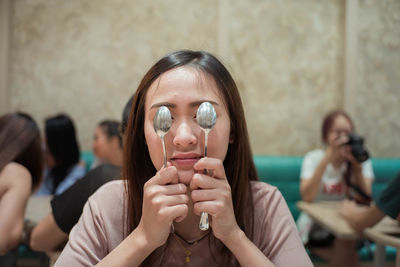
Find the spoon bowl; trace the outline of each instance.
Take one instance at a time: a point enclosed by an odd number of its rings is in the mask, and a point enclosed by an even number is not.
[[[208,102],[203,102],[199,107],[197,112],[196,117],[197,122],[200,127],[205,133],[205,157],[207,156],[207,152],[208,134],[214,126],[216,123],[216,113],[214,107]]]
[[[161,106],[157,111],[155,116],[153,122],[154,129],[156,133],[161,139],[163,150],[164,167],[167,167],[167,161],[166,150],[165,146],[164,137],[167,133],[171,127],[172,123],[172,119],[171,114],[169,110],[166,106]]]

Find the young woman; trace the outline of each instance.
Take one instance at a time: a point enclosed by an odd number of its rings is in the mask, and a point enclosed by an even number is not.
[[[320,201],[327,201],[342,200],[346,198],[350,192],[345,181],[345,176],[348,175],[351,182],[364,192],[370,195],[372,181],[374,177],[371,161],[368,160],[362,163],[358,162],[353,156],[349,145],[345,145],[349,140],[349,134],[354,132],[354,126],[350,117],[343,110],[334,110],[326,115],[323,121],[322,128],[322,139],[325,145],[325,149],[317,149],[307,153],[305,156],[302,164],[300,188],[302,199],[307,202]],[[325,253],[331,255],[332,261],[332,266],[354,266],[357,261],[357,255],[354,242],[335,239],[331,248],[319,250],[319,249],[314,250],[321,256],[325,257]],[[308,238],[314,223],[306,214],[302,213],[299,217],[297,222],[303,242],[312,246],[317,242]],[[351,195],[357,199],[359,195]]]
[[[71,231],[69,242],[57,262],[55,266],[92,266],[183,266],[189,264],[193,266],[274,266],[312,266],[298,235],[292,216],[280,192],[274,187],[258,181],[249,143],[244,114],[238,90],[228,70],[210,53],[184,50],[169,54],[156,63],[143,78],[134,97],[130,118],[124,139],[126,143],[124,153],[123,176],[126,180],[111,182],[102,187],[90,198],[78,223]],[[196,113],[199,105],[206,100],[215,107],[217,115],[216,125],[209,134],[208,157],[204,157],[204,134],[196,121]],[[173,125],[165,137],[168,166],[163,168],[163,151],[160,140],[153,128],[153,120],[159,106],[167,106],[172,113]],[[200,212],[207,212],[210,217],[210,229],[204,232],[199,229]],[[203,173],[204,169],[212,170],[212,177]]]
[[[24,223],[25,208],[31,192],[35,190],[41,182],[43,167],[43,160],[41,144],[40,133],[37,125],[29,115],[22,113],[9,113],[0,117],[0,255],[4,255],[11,249],[17,246],[21,240]],[[0,257],[0,266],[6,266],[3,260],[4,258]]]
[[[44,181],[37,193],[37,195],[57,195],[62,193],[72,185],[79,179],[83,177],[85,173],[85,168],[84,164],[80,163],[80,152],[75,129],[73,122],[70,117],[64,114],[60,114],[45,120],[45,160],[47,168]]]
[[[94,163],[91,168],[98,166],[103,163],[111,164],[117,166],[121,166],[122,164],[123,153],[122,144],[122,137],[120,133],[120,124],[118,121],[110,120],[102,120],[98,125],[95,131],[93,141],[92,148],[96,159]]]

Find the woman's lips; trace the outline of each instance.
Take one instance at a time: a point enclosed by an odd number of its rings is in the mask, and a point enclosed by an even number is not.
[[[201,157],[200,155],[196,154],[192,155],[179,155],[175,156],[170,159],[174,164],[174,165],[181,166],[193,166]]]

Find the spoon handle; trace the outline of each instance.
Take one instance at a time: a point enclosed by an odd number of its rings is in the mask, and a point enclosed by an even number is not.
[[[206,212],[201,212],[201,215],[199,225],[200,230],[205,231],[209,229],[209,224],[208,213]],[[208,135],[208,131],[205,131],[205,158],[207,155],[207,151]],[[208,172],[207,169],[204,169],[204,174],[206,174],[207,176]]]
[[[163,150],[163,154],[164,164],[164,168],[168,167],[167,166],[166,150],[165,145],[164,138],[164,134],[163,136],[162,134],[161,139]]]

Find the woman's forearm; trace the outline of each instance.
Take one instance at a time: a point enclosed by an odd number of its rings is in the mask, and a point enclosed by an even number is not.
[[[328,161],[327,157],[324,157],[319,164],[315,170],[314,174],[313,175],[310,179],[302,180],[300,185],[301,195],[303,201],[309,202],[313,201],[318,193],[323,174],[324,174]]]
[[[371,192],[371,182],[369,182],[373,180],[369,179],[366,179],[363,175],[361,171],[358,171],[354,173],[355,183],[358,187],[362,189],[365,193],[370,194]]]

